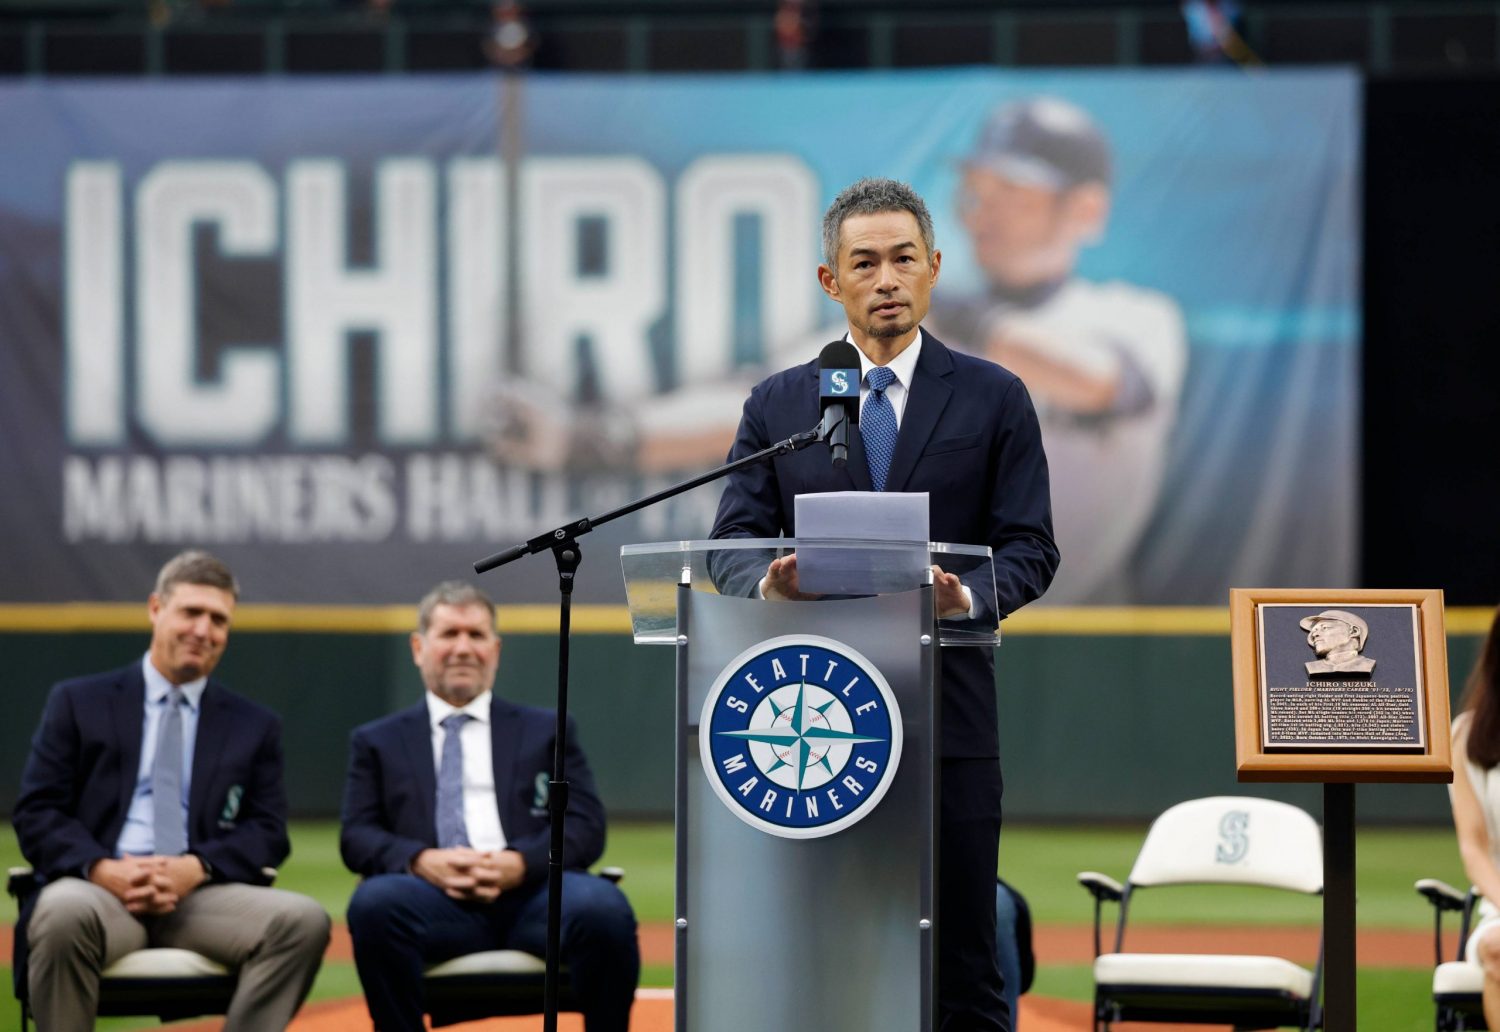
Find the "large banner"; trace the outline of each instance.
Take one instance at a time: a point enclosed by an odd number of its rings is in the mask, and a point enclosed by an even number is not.
[[[680,77],[469,77],[32,82],[0,86],[0,520],[7,556],[0,601],[136,600],[163,557],[188,544],[212,548],[237,568],[253,601],[408,603],[437,578],[464,575],[473,559],[580,516],[592,516],[723,460],[747,387],[769,370],[810,359],[845,326],[817,285],[821,212],[842,187],[868,174],[908,180],[930,203],[944,260],[928,329],[952,345],[995,357],[1025,378],[1043,422],[1063,564],[1050,603],[1224,603],[1228,587],[1352,584],[1357,541],[1359,87],[1351,73],[1098,72],[1040,74],[975,70],[949,73]],[[614,552],[622,541],[705,537],[719,492],[708,486],[588,537],[581,601],[622,601]],[[556,575],[543,555],[486,580],[507,603],[551,599]]]

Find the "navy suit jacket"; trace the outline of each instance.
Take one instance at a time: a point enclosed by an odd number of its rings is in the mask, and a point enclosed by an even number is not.
[[[982,620],[1001,620],[1045,592],[1060,561],[1052,532],[1048,471],[1035,411],[1026,388],[1016,376],[993,363],[951,350],[925,332],[887,478],[886,490],[930,493],[930,534],[935,541],[991,546],[996,594],[991,598],[986,584],[970,583]],[[794,536],[796,494],[873,489],[858,432],[850,434],[847,466],[835,471],[827,444],[819,444],[737,472],[727,480],[712,533],[713,538]],[[998,756],[993,654],[988,648],[963,647],[943,650],[942,754],[950,758]],[[815,426],[821,417],[817,360],[771,376],[756,386],[747,399],[730,459],[736,459]],[[751,594],[765,570],[762,566],[747,592],[742,582],[736,590]]]
[[[146,685],[139,660],[117,671],[60,682],[51,691],[22,774],[19,796],[12,818],[22,853],[35,870],[39,884],[63,876],[82,876],[95,861],[112,856],[132,799],[141,758]],[[279,718],[273,712],[230,691],[211,678],[201,698],[189,797],[188,848],[210,864],[215,881],[268,884],[264,869],[276,867],[289,855]],[[33,892],[23,903],[16,929],[16,991],[25,984],[25,929],[37,895]]]
[[[341,854],[348,868],[362,876],[407,872],[412,859],[424,849],[436,847],[436,767],[426,698],[416,705],[357,728],[352,734],[341,818]],[[546,879],[550,840],[546,797],[555,741],[555,711],[517,705],[494,695],[491,702],[492,759],[497,803],[507,846],[525,857],[527,885],[539,884]],[[586,869],[603,854],[606,818],[589,767],[578,742],[575,724],[568,718],[565,759],[570,791],[565,823],[564,868]]]
[[[22,776],[13,822],[23,854],[43,879],[82,874],[94,861],[113,855],[134,792],[141,756],[145,690],[140,662],[115,671],[58,683],[51,691]],[[279,718],[269,710],[233,693],[211,678],[201,698],[189,797],[188,848],[210,863],[215,880],[259,884],[268,882],[262,869],[279,865],[290,852]]]

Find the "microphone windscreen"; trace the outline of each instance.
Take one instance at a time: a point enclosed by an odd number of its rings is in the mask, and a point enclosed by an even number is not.
[[[828,344],[820,352],[819,360],[820,380],[820,398],[826,400],[852,401],[856,412],[859,395],[860,371],[859,353],[853,344],[841,338]]]

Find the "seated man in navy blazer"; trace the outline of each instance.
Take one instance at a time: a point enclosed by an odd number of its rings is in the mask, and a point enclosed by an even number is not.
[[[493,603],[482,591],[461,581],[440,583],[419,604],[418,631],[411,635],[412,656],[427,689],[422,702],[353,731],[342,815],[341,851],[347,867],[364,878],[351,900],[347,915],[358,972],[378,1032],[422,1030],[424,966],[470,952],[512,948],[540,955],[545,952],[549,832],[547,794],[555,740],[555,712],[508,703],[492,693],[501,651]],[[571,721],[566,734],[566,771],[571,787],[565,825],[561,961],[568,966],[589,1032],[626,1032],[640,968],[635,917],[617,886],[584,872],[604,851],[604,810]]]
[[[239,589],[229,568],[207,553],[189,550],[163,566],[147,606],[152,629],[149,652],[139,661],[112,672],[62,682],[52,689],[24,770],[13,822],[23,852],[44,885],[23,903],[17,947],[29,946],[29,962],[17,955],[17,982],[25,966],[30,1005],[41,1032],[92,1028],[102,970],[129,952],[149,946],[187,948],[238,970],[238,984],[224,1028],[252,1032],[283,1028],[290,1022],[313,982],[329,938],[330,918],[312,899],[267,887],[272,869],[289,855],[279,719],[272,712],[229,691],[210,676],[224,651]]]

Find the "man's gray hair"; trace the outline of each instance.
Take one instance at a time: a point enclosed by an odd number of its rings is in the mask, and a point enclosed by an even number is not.
[[[460,607],[481,606],[488,610],[490,626],[494,625],[496,614],[495,604],[489,596],[477,587],[464,581],[450,580],[438,584],[423,597],[418,606],[418,631],[424,635],[429,628],[434,609],[440,605]]]
[[[239,586],[231,570],[223,561],[203,550],[187,550],[176,555],[160,569],[155,585],[154,592],[159,598],[166,599],[175,587],[181,584],[203,585],[225,591],[238,600]]]
[[[929,260],[935,250],[935,238],[931,216],[923,199],[907,184],[892,179],[862,178],[843,190],[833,201],[824,216],[822,226],[823,258],[828,268],[836,273],[842,226],[849,217],[894,212],[908,212],[915,217]]]

